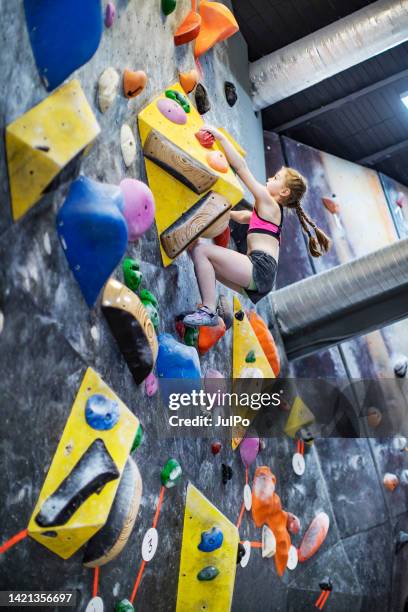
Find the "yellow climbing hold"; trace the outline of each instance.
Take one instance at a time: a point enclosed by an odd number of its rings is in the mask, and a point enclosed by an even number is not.
[[[139,130],[143,148],[152,130],[162,135],[202,168],[215,175],[216,180],[210,189],[206,189],[200,194],[193,191],[190,187],[173,176],[162,167],[150,159],[145,159],[146,169],[149,185],[154,194],[156,205],[156,225],[159,236],[172,225],[186,212],[211,190],[225,197],[232,207],[243,199],[243,189],[231,169],[224,173],[220,173],[212,170],[207,163],[208,150],[200,145],[195,135],[204,124],[203,119],[192,104],[190,113],[186,114],[186,123],[182,125],[175,123],[164,116],[157,107],[158,100],[167,99],[164,93],[157,97],[138,115]],[[165,252],[161,244],[162,263],[167,267],[173,260]],[[177,83],[167,88],[185,95],[181,85]],[[174,160],[169,160],[169,166],[173,164]],[[184,162],[181,156],[180,168]],[[215,149],[220,150],[216,143]]]
[[[238,529],[195,487],[189,482],[187,491],[181,552],[178,587],[176,612],[195,612],[203,610],[214,612],[228,612],[231,607],[235,578],[239,537]],[[201,534],[215,527],[220,529],[223,535],[223,541],[221,547],[211,552],[203,552],[198,549],[201,539]],[[215,566],[220,573],[211,581],[201,581],[197,579],[197,575],[205,566]]]
[[[233,346],[233,384],[235,393],[242,393],[261,392],[264,383],[264,379],[274,379],[275,375],[252,327],[246,315],[243,311],[240,303],[237,297],[234,297]],[[234,436],[232,440],[232,448],[235,450],[239,445],[245,433],[245,428],[239,426],[233,430]],[[257,412],[250,408],[238,407],[235,413],[252,421],[255,417]],[[249,352],[253,352],[255,356],[255,361],[252,365],[245,360]]]
[[[294,438],[296,434],[300,429],[308,426],[314,422],[315,418],[313,414],[299,396],[296,396],[290,412],[288,418],[287,422],[285,426],[284,431],[288,436]]]
[[[42,196],[45,189],[66,165],[83,150],[91,144],[100,132],[100,128],[78,80],[73,80],[60,88],[26,113],[7,126],[6,131],[6,145],[13,217],[16,221],[25,214]]]
[[[30,536],[64,559],[69,558],[99,530],[106,522],[117,491],[118,485],[131,449],[139,424],[139,420],[116,395],[92,368],[88,368],[74,402],[59,443],[29,523],[28,532]],[[47,501],[58,490],[63,482],[73,471],[90,447],[95,441],[104,448],[105,456],[100,462],[105,471],[106,457],[119,475],[102,485],[99,490],[82,500],[77,495],[73,510],[68,512],[71,516],[66,520],[62,520],[63,524],[44,527],[39,525],[36,519],[39,515],[52,512],[52,508]],[[90,396],[102,396],[109,402],[115,403],[119,411],[119,419],[112,429],[99,431],[88,425],[85,415],[85,407]],[[56,506],[64,506],[57,498]],[[65,488],[65,494],[72,499],[72,489],[69,496]]]

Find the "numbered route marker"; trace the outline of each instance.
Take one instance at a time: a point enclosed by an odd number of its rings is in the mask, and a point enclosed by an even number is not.
[[[289,551],[287,566],[288,570],[293,570],[297,567],[298,563],[298,554],[297,550],[295,546],[291,545]]]
[[[156,529],[152,526],[146,533],[143,540],[142,547],[142,557],[144,561],[149,562],[152,560],[155,555],[158,545],[158,533]]]
[[[251,488],[247,483],[244,487],[244,495],[243,493],[245,507],[247,511],[251,510],[252,504],[252,493]]]
[[[304,456],[300,453],[296,453],[293,455],[292,462],[292,466],[294,471],[296,475],[301,476],[304,474],[305,470],[305,463]]]
[[[251,546],[249,541],[244,541],[243,544],[245,551],[245,553],[240,562],[241,567],[244,568],[246,567],[249,561],[251,553]]]
[[[89,602],[86,608],[85,612],[104,612],[104,605],[103,600],[99,597],[93,597]]]

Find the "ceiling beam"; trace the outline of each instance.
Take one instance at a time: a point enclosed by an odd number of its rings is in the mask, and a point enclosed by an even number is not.
[[[328,104],[322,106],[305,114],[293,119],[278,126],[272,128],[272,131],[279,133],[307,122],[325,113],[338,109],[344,105],[370,93],[404,78],[408,78],[408,69],[403,70],[377,82],[351,93]]]
[[[364,165],[370,165],[378,162],[388,157],[390,157],[396,153],[404,149],[408,148],[408,138],[386,148],[375,152],[371,154],[356,161],[356,163]]]

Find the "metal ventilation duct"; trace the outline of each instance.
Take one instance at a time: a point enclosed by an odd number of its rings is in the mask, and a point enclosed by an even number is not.
[[[253,90],[254,110],[260,110],[309,87],[323,80],[408,40],[408,0],[379,0],[364,8],[250,64],[250,78]]]
[[[272,302],[289,359],[293,359],[314,353],[354,337],[395,322],[408,316],[408,237],[365,256],[288,286],[272,294]]]

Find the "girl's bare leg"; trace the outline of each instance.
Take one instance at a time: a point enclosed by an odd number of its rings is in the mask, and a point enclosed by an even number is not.
[[[201,296],[202,302],[211,312],[215,312],[216,306],[216,292],[215,288],[216,278],[228,286],[238,291],[243,287],[248,287],[250,283],[252,275],[252,264],[247,256],[232,250],[209,243],[198,241],[190,251],[193,262]]]

